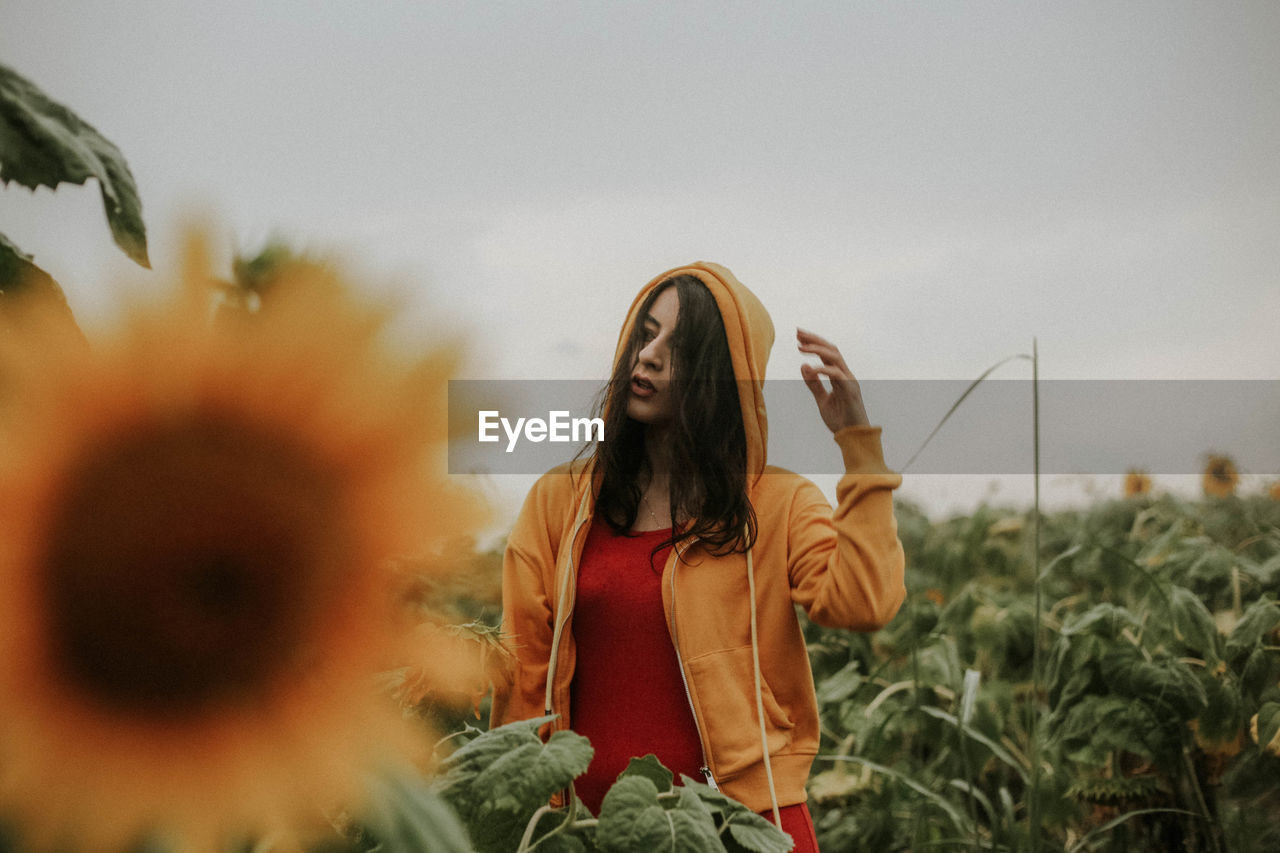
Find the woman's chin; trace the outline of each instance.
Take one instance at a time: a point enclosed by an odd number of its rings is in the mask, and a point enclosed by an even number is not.
[[[627,415],[633,420],[646,425],[654,425],[664,422],[669,419],[662,411],[649,400],[633,397],[628,401]]]

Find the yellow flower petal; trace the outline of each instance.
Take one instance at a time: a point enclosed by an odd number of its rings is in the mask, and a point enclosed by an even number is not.
[[[194,254],[182,286],[167,305],[134,315],[123,332],[99,347],[69,346],[67,325],[29,313],[0,331],[0,506],[5,507],[0,554],[0,811],[16,817],[25,838],[33,845],[118,849],[155,830],[189,849],[213,849],[236,837],[269,832],[298,833],[315,821],[321,807],[357,798],[368,774],[409,747],[401,716],[373,677],[405,660],[406,624],[391,558],[423,552],[479,522],[476,502],[449,486],[444,470],[446,384],[455,357],[447,349],[417,362],[396,360],[378,340],[386,313],[359,304],[333,272],[315,265],[293,268],[265,310],[240,322],[209,323],[205,271]]]

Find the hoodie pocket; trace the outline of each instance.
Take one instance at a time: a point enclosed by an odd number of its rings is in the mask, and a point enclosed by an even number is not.
[[[688,661],[690,688],[706,738],[712,770],[718,778],[729,778],[763,758],[760,727],[757,718],[752,650],[749,645],[698,656]],[[791,742],[794,723],[776,699],[763,677],[761,686],[765,718],[765,729],[770,755],[785,751]]]

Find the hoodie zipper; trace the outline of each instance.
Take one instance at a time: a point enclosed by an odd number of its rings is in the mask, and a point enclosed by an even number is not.
[[[678,550],[671,571],[670,587],[671,591],[671,611],[670,624],[675,651],[684,689],[698,735],[702,757],[702,765],[699,769],[705,777],[708,785],[714,790],[719,791],[719,787],[710,768],[706,746],[696,707],[694,705],[689,687],[679,643],[676,616],[675,575],[684,553],[689,546],[682,550]]]
[[[561,636],[554,638],[549,661],[552,667],[547,676],[548,693],[545,711],[547,715],[556,713],[554,709],[556,702],[554,683],[555,670],[558,669],[558,658],[564,625],[573,609],[576,592],[576,584],[574,550],[583,527],[589,519],[580,516],[570,541],[570,548],[566,566],[565,590],[569,597],[568,603],[557,600],[557,622],[553,632]],[[560,604],[568,604],[562,610]]]

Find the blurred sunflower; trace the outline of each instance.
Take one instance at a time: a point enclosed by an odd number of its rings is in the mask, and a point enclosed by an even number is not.
[[[1205,495],[1212,497],[1228,497],[1233,495],[1240,478],[1236,467],[1233,461],[1229,456],[1221,455],[1209,455],[1202,477],[1202,488]]]
[[[216,849],[238,839],[269,833],[298,836],[334,803],[356,803],[370,774],[411,747],[400,715],[374,676],[407,661],[409,629],[392,557],[428,551],[480,521],[477,502],[449,486],[444,470],[445,393],[454,357],[445,350],[416,361],[394,358],[380,338],[387,314],[359,304],[330,269],[300,264],[281,274],[269,304],[232,322],[209,323],[209,278],[198,250],[191,252],[179,295],[161,308],[138,313],[114,339],[90,350],[67,345],[67,325],[30,314],[0,333],[0,359],[8,379],[0,411],[0,740],[0,817],[13,819],[33,845],[118,850],[153,832],[184,849]]]
[[[1268,488],[1268,495],[1273,500],[1280,501],[1280,479],[1271,483]]]
[[[1131,469],[1126,473],[1123,488],[1125,497],[1132,497],[1146,495],[1151,492],[1152,482],[1150,477],[1143,471],[1136,469]]]

